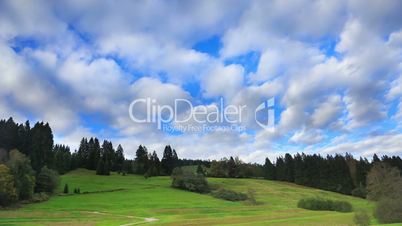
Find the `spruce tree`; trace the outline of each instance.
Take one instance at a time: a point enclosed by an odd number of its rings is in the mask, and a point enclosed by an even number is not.
[[[275,172],[275,167],[271,162],[268,157],[267,159],[266,157],[264,167],[264,178],[270,180],[274,180],[276,179]]]
[[[122,146],[119,144],[115,153],[115,163],[112,170],[120,172],[123,170],[124,159],[125,161],[124,152]]]
[[[69,192],[68,184],[66,183],[63,190],[63,193],[68,194]]]
[[[148,154],[147,150],[145,146],[140,145],[137,150],[136,153],[135,163],[136,167],[135,172],[137,174],[143,174],[147,171],[149,167],[148,164],[149,164],[148,159]]]

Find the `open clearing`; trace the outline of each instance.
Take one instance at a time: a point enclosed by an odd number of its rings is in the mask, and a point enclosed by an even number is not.
[[[146,179],[141,176],[130,175],[124,176],[113,173],[111,176],[96,176],[94,172],[80,169],[62,176],[59,193],[66,182],[69,186],[70,192],[79,187],[82,192],[90,192],[86,194],[53,196],[48,202],[26,205],[17,210],[0,211],[0,225],[140,225],[223,225],[227,224],[238,225],[353,225],[353,213],[342,213],[327,211],[311,211],[297,208],[297,201],[303,197],[316,196],[349,201],[355,209],[360,208],[372,212],[374,205],[366,200],[283,182],[252,179],[232,179],[208,178],[209,184],[243,192],[252,189],[256,191],[256,199],[260,205],[252,205],[246,202],[233,202],[221,200],[205,195],[170,188],[171,181],[169,177],[154,177]],[[371,223],[376,223],[374,217]]]

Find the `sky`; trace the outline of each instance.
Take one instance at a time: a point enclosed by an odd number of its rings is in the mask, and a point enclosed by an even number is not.
[[[147,1],[103,1],[93,0],[45,1],[1,0],[0,5],[0,118],[13,117],[18,123],[26,120],[50,122],[56,142],[68,145],[73,149],[77,148],[81,138],[94,136],[113,141],[114,145],[122,144],[126,157],[133,158],[137,147],[141,144],[161,154],[165,145],[171,144],[181,158],[218,159],[229,156],[238,156],[245,162],[263,162],[266,156],[272,159],[288,152],[318,153],[323,155],[348,152],[357,157],[361,156],[370,158],[373,154],[402,155],[402,1],[398,0],[325,0],[309,1],[305,0],[241,1],[234,0],[174,1],[151,0]],[[187,99],[194,107],[211,111],[223,101],[224,106],[247,105],[247,109],[255,109],[262,103],[274,97],[274,129],[267,129],[257,124],[255,114],[250,110],[241,117],[242,130],[166,131],[159,129],[155,123],[135,123],[128,112],[132,101],[142,98],[154,99],[158,105],[171,105],[176,99]],[[144,116],[146,109],[142,107],[134,109],[135,114]],[[179,108],[176,115],[186,114],[186,108]],[[223,127],[231,123],[217,123]],[[188,125],[197,123],[193,121],[184,123]]]

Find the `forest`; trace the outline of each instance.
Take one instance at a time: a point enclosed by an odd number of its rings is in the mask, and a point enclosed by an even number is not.
[[[203,160],[179,159],[176,150],[166,144],[161,160],[155,151],[149,151],[144,145],[139,145],[134,159],[125,159],[123,146],[119,145],[115,148],[111,141],[105,140],[101,142],[96,137],[82,138],[78,150],[71,151],[68,146],[61,144],[54,144],[52,129],[48,123],[38,122],[31,127],[29,120],[23,124],[16,123],[13,119],[0,120],[0,181],[2,190],[0,192],[0,205],[5,206],[22,201],[41,199],[52,193],[58,184],[58,175],[63,174],[78,168],[93,170],[99,175],[108,175],[113,171],[123,175],[130,174],[144,175],[145,178],[162,175],[170,176],[176,167],[195,166],[197,173],[208,177],[229,178],[257,178],[290,182],[302,185],[364,198],[367,196],[367,175],[372,167],[379,162],[398,170],[400,175],[402,168],[402,159],[398,156],[384,156],[378,157],[375,153],[371,161],[365,158],[356,159],[345,150],[345,155],[340,154],[323,156],[316,154],[309,154],[299,153],[292,155],[288,153],[272,161],[266,157],[264,165],[253,163],[245,163],[237,157],[224,158],[220,160]]]

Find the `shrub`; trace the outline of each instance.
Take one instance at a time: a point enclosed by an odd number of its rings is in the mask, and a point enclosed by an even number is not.
[[[251,205],[257,205],[257,202],[255,198],[255,192],[256,194],[255,190],[251,189],[248,189],[247,194],[248,199]]]
[[[172,187],[173,187],[194,192],[202,193],[206,193],[210,191],[206,178],[202,175],[196,174],[190,170],[186,170],[179,168],[175,168],[172,173]]]
[[[375,215],[381,223],[401,223],[402,221],[402,199],[401,197],[396,199],[386,198],[381,199],[377,204],[376,210],[375,211]]]
[[[14,178],[14,183],[16,190],[17,195],[19,200],[27,200],[31,198],[33,194],[35,183],[35,173],[31,167],[30,159],[15,149],[9,152],[10,158],[7,164],[10,169],[10,171]]]
[[[35,191],[38,192],[44,192],[53,193],[53,192],[57,187],[59,183],[59,176],[57,172],[53,170],[49,169],[46,166],[42,168],[40,173],[38,174],[36,184]]]
[[[366,198],[367,194],[367,191],[365,187],[361,185],[360,186],[352,190],[351,194],[356,197],[365,198]]]
[[[298,206],[300,208],[312,210],[326,210],[331,211],[346,212],[350,212],[352,211],[352,207],[350,203],[345,201],[338,201],[326,199],[316,198],[307,198],[299,200],[297,207]]]
[[[0,164],[0,206],[5,206],[9,205],[17,200],[18,196],[16,190],[14,186],[14,179],[10,172],[10,170],[6,165],[2,164]]]
[[[230,201],[242,201],[247,200],[247,195],[242,193],[237,192],[230,190],[223,189],[219,189],[216,191],[212,192],[212,196],[216,198],[222,199]]]
[[[370,225],[370,218],[366,211],[362,210],[357,210],[359,211],[355,212],[354,219],[355,224],[359,226],[366,226]]]
[[[34,203],[46,201],[49,199],[49,195],[48,194],[44,192],[39,192],[41,193],[34,193],[30,201]]]

